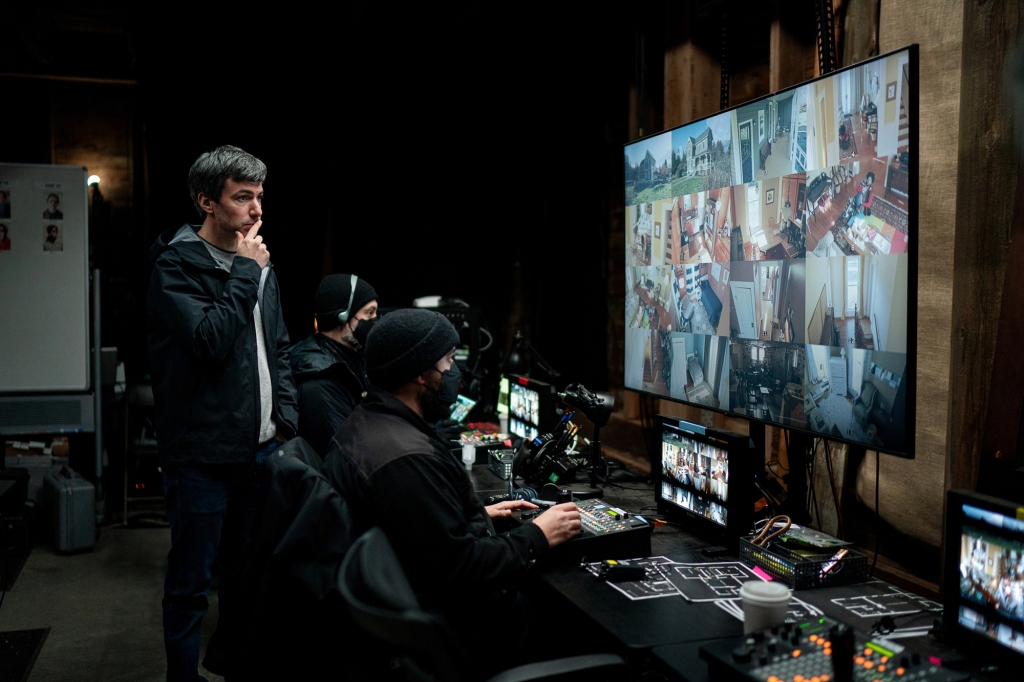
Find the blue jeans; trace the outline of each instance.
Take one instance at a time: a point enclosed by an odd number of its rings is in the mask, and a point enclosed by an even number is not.
[[[205,466],[185,465],[164,468],[163,477],[168,518],[171,526],[171,543],[162,605],[165,647],[168,661],[167,680],[171,682],[199,680],[198,670],[201,641],[201,623],[207,609],[213,563],[219,556],[219,616],[216,637],[222,654],[229,659],[233,647],[231,643],[241,624],[236,622],[236,583],[240,575],[241,561],[251,543],[263,463],[267,456],[281,445],[276,441],[270,441],[259,448],[251,464]]]

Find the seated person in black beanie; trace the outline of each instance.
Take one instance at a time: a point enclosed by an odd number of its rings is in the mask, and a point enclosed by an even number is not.
[[[316,332],[295,344],[290,351],[292,374],[297,386],[299,410],[299,433],[321,457],[326,455],[331,438],[359,403],[369,384],[366,374],[363,348],[367,335],[377,316],[377,294],[370,284],[354,275],[334,274],[323,278],[318,288],[315,299]]]
[[[467,650],[491,658],[497,649],[515,651],[515,639],[526,635],[524,599],[515,591],[515,583],[549,549],[577,535],[581,528],[579,513],[573,502],[554,506],[531,522],[502,535],[495,534],[491,519],[509,516],[513,509],[535,507],[520,500],[483,507],[462,462],[438,436],[431,424],[446,416],[456,398],[461,376],[452,359],[460,337],[447,318],[431,310],[398,310],[382,317],[368,336],[365,355],[371,386],[367,395],[335,434],[325,464],[326,474],[350,506],[355,535],[379,525],[387,535],[423,607],[445,616]],[[483,645],[494,630],[483,627],[486,619],[502,618],[502,646]]]

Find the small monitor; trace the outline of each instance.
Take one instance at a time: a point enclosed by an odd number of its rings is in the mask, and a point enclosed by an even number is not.
[[[1014,503],[966,491],[949,491],[947,499],[944,586],[944,622],[952,644],[965,654],[1003,666],[1021,666],[1024,662],[1024,508]]]
[[[656,492],[658,511],[669,519],[685,524],[696,534],[723,541],[734,541],[738,535],[749,530],[752,514],[752,477],[747,437],[666,416],[661,416],[660,459]]]
[[[455,403],[453,404],[450,415],[450,419],[460,423],[464,422],[470,412],[477,402],[463,395],[459,394]]]
[[[509,432],[522,438],[533,439],[551,429],[556,423],[558,416],[556,412],[556,395],[554,386],[540,381],[516,375],[508,375],[501,378],[508,381],[508,398]]]
[[[497,413],[507,415],[509,412],[509,380],[507,376],[501,375],[499,382],[499,391],[497,405]]]

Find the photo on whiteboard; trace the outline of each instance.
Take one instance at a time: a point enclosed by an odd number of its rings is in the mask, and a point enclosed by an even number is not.
[[[45,237],[44,235],[43,251],[63,251],[62,237],[59,226],[54,224],[46,224],[44,228]]]
[[[6,189],[0,189],[0,219],[8,219],[11,217],[10,194]]]
[[[0,251],[11,251],[11,241],[9,235],[9,226],[4,223],[0,223]]]
[[[46,198],[46,208],[43,212],[43,220],[63,220],[63,213],[61,209],[62,192],[49,192]]]

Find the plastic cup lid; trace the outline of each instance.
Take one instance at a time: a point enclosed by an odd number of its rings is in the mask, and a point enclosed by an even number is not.
[[[782,602],[788,603],[791,596],[791,590],[786,586],[776,582],[769,582],[758,580],[753,580],[743,584],[740,590],[740,596],[743,600],[759,603],[767,603],[774,604]]]

